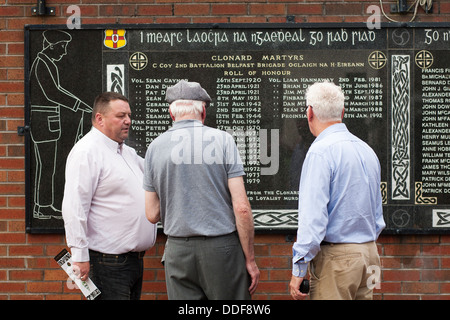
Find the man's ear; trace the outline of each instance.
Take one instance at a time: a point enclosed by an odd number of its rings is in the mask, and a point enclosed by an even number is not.
[[[170,117],[171,117],[174,122],[175,120],[175,118],[172,113],[169,107],[169,111]]]
[[[103,125],[103,117],[101,113],[96,113],[95,118],[96,123],[101,126]]]
[[[307,112],[307,118],[310,123],[313,120],[314,116],[313,109],[310,107],[308,107]]]
[[[206,116],[206,109],[205,105],[203,105],[202,120],[203,124],[204,123]]]

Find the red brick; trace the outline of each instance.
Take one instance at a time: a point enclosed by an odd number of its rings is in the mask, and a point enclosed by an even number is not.
[[[57,295],[59,294],[52,294],[46,295],[46,300],[85,300],[84,296],[81,294],[79,290],[73,290],[69,293],[73,293],[71,294],[66,294],[68,293]]]
[[[211,11],[213,15],[246,15],[247,13],[247,5],[245,4],[213,4],[212,7]]]
[[[423,254],[426,255],[450,255],[450,245],[437,245],[433,244],[435,245],[423,245]]]
[[[7,203],[7,198],[2,196],[0,196],[0,208],[3,207],[5,207]]]
[[[420,245],[414,245],[408,244],[410,245],[385,245],[384,248],[384,254],[390,256],[414,256],[420,253]]]
[[[422,280],[425,281],[449,281],[450,279],[450,270],[438,270],[437,268],[435,269],[422,270]]]
[[[2,244],[9,243],[7,244],[14,243],[24,243],[25,239],[26,239],[25,234],[21,233],[0,233],[0,243],[4,243]],[[0,263],[1,265],[1,261]]]
[[[15,108],[12,110],[10,110],[14,108],[8,108],[10,111],[15,111],[14,115],[11,114],[11,117],[19,117],[23,118],[24,114],[24,106],[23,108],[24,102],[24,96],[21,92],[21,94],[8,93],[7,100],[7,105],[10,106],[20,106],[20,108]]]
[[[8,230],[11,232],[25,232],[25,221],[21,220],[22,221],[13,220],[8,222]]]
[[[82,18],[88,16],[94,17],[99,15],[99,7],[95,5],[78,5],[78,1],[74,1],[75,5],[76,4],[79,6]],[[67,12],[68,5],[67,7],[63,7],[63,12]],[[67,16],[73,14],[73,10],[71,13],[67,13]],[[122,4],[125,1],[121,1]]]
[[[382,279],[380,285],[381,286],[381,290],[379,290],[383,293],[397,293],[401,292],[401,282],[387,282]]]
[[[10,183],[6,184],[0,184],[0,194],[6,194],[15,195],[24,194],[25,190],[25,185],[23,184],[13,184]],[[2,162],[0,159],[0,166]],[[1,211],[0,210],[0,215],[2,215]]]
[[[172,6],[170,5],[138,5],[137,10],[137,15],[148,15],[152,16],[159,15],[172,15]]]
[[[9,249],[9,252],[10,256],[39,256],[43,254],[43,247],[38,245],[34,246],[24,245],[11,245]]]
[[[24,78],[24,71],[22,68],[19,68],[15,69],[9,69],[8,72],[8,80],[23,80]],[[20,51],[23,52],[23,50],[24,50],[22,45],[21,45],[19,46],[18,46]],[[13,45],[9,45],[8,47],[13,49]]]
[[[27,285],[27,291],[31,293],[55,293],[62,292],[62,290],[63,282],[59,281],[55,282],[51,281],[53,282],[27,282],[26,287]]]
[[[17,132],[13,133],[5,132],[1,133],[0,134],[0,144],[19,144],[24,142],[24,141],[23,137],[18,135]]]
[[[17,127],[19,126],[23,126],[23,119],[17,120],[19,119],[12,119],[7,121],[7,130],[10,131],[14,131],[16,134],[17,136]],[[20,142],[23,144],[23,141]]]
[[[6,92],[4,93],[15,92],[23,92],[24,90],[24,86],[23,82],[0,82],[0,92]],[[7,64],[7,60],[12,63],[14,63],[12,61],[16,59],[7,59],[3,62],[6,64]],[[3,63],[1,62],[0,62],[1,65]],[[5,66],[9,67],[8,66],[8,65]],[[16,65],[11,65],[14,66]]]
[[[24,114],[24,110],[23,105],[21,108],[17,107],[4,107],[0,108],[0,117],[17,118],[22,117],[23,119]],[[9,94],[8,97],[9,99]]]
[[[426,294],[433,293],[439,293],[439,283],[437,282],[403,282],[402,285],[403,292],[407,294],[410,293]]]
[[[25,152],[24,147],[23,145],[19,146],[14,146],[14,145],[12,146],[8,146],[8,156],[13,157],[21,157],[25,156]]]
[[[261,256],[268,255],[270,246],[266,245],[261,245],[257,244],[259,245],[254,245],[255,256]]]
[[[42,280],[43,278],[43,272],[40,270],[14,270],[10,271],[9,276],[10,280]]]
[[[55,268],[60,268],[59,266],[53,258],[47,257],[31,257],[26,259],[27,263],[27,267],[30,269],[43,269],[52,268],[57,269]]]
[[[382,279],[383,277],[383,281],[419,281],[421,277],[421,273],[420,270],[383,270],[382,272],[383,274]]]
[[[209,15],[210,13],[210,5],[208,4],[175,4],[174,7],[174,13],[176,16],[189,15],[197,16],[202,15]]]
[[[9,296],[10,300],[44,300],[45,296],[43,295],[36,294],[30,295],[26,295],[28,294],[22,295],[10,294]]]
[[[154,281],[150,282],[143,282],[143,291],[148,292],[157,293],[165,293],[166,291],[166,283],[164,282],[159,282]]]
[[[431,243],[438,244],[440,240],[440,239],[439,235],[426,235],[428,236],[420,235],[407,235],[403,236],[401,240],[402,240],[401,243],[420,243],[422,244],[427,243]]]
[[[281,270],[276,269],[278,270],[271,270],[269,274],[270,274],[269,279],[274,281],[275,280],[286,281],[290,281],[292,274],[292,269],[284,270],[279,269]]]
[[[267,282],[259,283],[258,285],[257,292],[260,293],[288,293],[288,287],[289,281],[282,281],[280,282]]]
[[[0,6],[0,16],[5,17],[23,16],[24,14],[24,7],[22,6]]]
[[[291,266],[291,258],[284,257],[280,258],[281,257],[268,256],[270,257],[256,257],[257,265],[262,267],[265,268],[290,268]]]
[[[255,237],[255,241],[254,239],[255,244],[262,244],[281,243],[286,243],[285,239],[285,235],[269,234],[257,234]],[[293,242],[291,242],[291,245],[293,245]]]
[[[275,244],[270,246],[270,251],[271,255],[277,256],[282,255],[291,257],[292,255],[292,244],[287,244],[275,245]]]
[[[162,260],[158,258],[160,257],[145,257],[144,260],[144,264],[145,268],[151,268],[149,269],[159,268],[162,266],[161,261]]]
[[[320,4],[296,4],[294,5],[288,5],[288,9],[287,13],[290,14],[306,15],[317,14],[322,14],[323,12],[323,6]]]
[[[352,15],[361,15],[363,12],[363,7],[361,4],[345,3],[338,3],[340,4],[332,3],[326,3],[325,6],[325,14],[328,15],[343,15],[347,16]]]
[[[120,4],[122,5],[113,5],[101,6],[99,12],[100,16],[131,16],[135,14],[136,6],[134,5],[126,5]]]
[[[20,258],[8,258],[2,257],[0,260],[0,268],[4,269],[7,268],[23,268],[25,267],[25,263],[24,259]]]
[[[21,196],[23,197],[9,197],[8,199],[8,203],[9,207],[24,207],[25,205],[25,197]]]
[[[251,4],[250,7],[250,14],[255,15],[285,15],[286,13],[286,6],[283,4]]]
[[[7,254],[7,250],[8,248],[6,246],[2,245],[0,247],[0,256],[6,256]]]
[[[2,283],[0,281],[0,292],[12,293],[25,292],[25,283],[18,282],[14,282],[8,281],[10,282]]]
[[[442,258],[442,268],[450,269],[450,257],[444,257],[446,258]]]
[[[440,5],[440,13],[443,14],[450,14],[450,2],[441,2]]]

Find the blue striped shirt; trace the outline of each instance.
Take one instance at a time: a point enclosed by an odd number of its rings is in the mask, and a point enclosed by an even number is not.
[[[297,239],[293,246],[293,276],[305,277],[308,263],[316,256],[320,249],[320,242],[325,241],[332,243],[363,243],[376,240],[385,226],[382,209],[382,201],[380,187],[381,171],[379,161],[374,151],[364,142],[349,132],[345,124],[341,123],[330,126],[320,133],[311,146],[303,164],[300,183]]]

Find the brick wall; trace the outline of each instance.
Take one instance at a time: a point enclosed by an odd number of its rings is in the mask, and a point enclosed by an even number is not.
[[[296,22],[366,22],[368,15],[365,9],[370,5],[379,5],[379,1],[333,1],[250,0],[242,2],[230,0],[199,1],[181,0],[173,2],[169,0],[47,0],[47,6],[56,8],[56,16],[39,17],[31,15],[31,8],[36,6],[36,0],[0,0],[0,299],[82,299],[79,291],[69,289],[66,283],[67,276],[52,259],[65,245],[64,237],[60,235],[37,235],[25,233],[25,207],[24,138],[17,135],[16,128],[24,123],[24,24],[65,24],[71,13],[67,13],[68,6],[75,4],[81,8],[81,24],[140,23],[275,23],[286,22],[286,16],[294,16]],[[380,237],[379,246],[383,266],[381,288],[375,291],[377,299],[450,299],[450,235],[408,236],[386,235]],[[287,287],[290,279],[290,265],[292,243],[285,235],[269,234],[257,234],[256,239],[257,262],[261,270],[261,281],[255,299],[289,299]],[[160,235],[154,248],[149,251],[145,258],[145,276],[143,292],[143,299],[166,299],[164,273],[161,267],[160,258],[164,250],[165,237]],[[420,7],[415,21],[450,22],[450,0],[434,0],[433,13],[426,15]],[[391,2],[384,2],[384,11],[397,20],[408,21],[412,15],[396,16],[389,14]]]

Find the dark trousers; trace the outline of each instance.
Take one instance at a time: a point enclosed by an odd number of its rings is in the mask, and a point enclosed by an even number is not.
[[[95,300],[139,300],[141,295],[143,276],[143,259],[145,252],[131,252],[123,254],[105,254],[91,250],[89,250],[90,258],[90,271],[89,275],[91,279],[101,292],[101,295]]]
[[[192,237],[184,238],[168,237],[165,248],[164,261],[167,291],[169,299],[178,300],[201,300],[205,299],[216,300],[247,300],[251,299],[248,289],[251,281],[246,268],[245,257],[238,236],[236,232],[228,235],[216,237]]]

